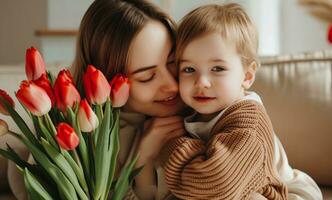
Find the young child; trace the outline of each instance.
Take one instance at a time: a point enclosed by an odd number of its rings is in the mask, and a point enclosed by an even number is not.
[[[169,156],[164,166],[166,183],[173,194],[177,197],[183,199],[229,199],[236,200],[252,198],[252,194],[259,194],[267,199],[287,199],[287,187],[280,179],[273,165],[274,155],[274,134],[270,120],[263,106],[260,98],[256,93],[247,91],[254,81],[256,70],[258,66],[257,53],[258,40],[255,28],[247,15],[240,5],[232,3],[223,5],[208,5],[197,8],[184,17],[179,27],[176,52],[176,61],[179,67],[179,85],[181,97],[186,104],[196,111],[194,114],[185,118],[185,127],[191,137],[181,137],[172,141],[168,146],[167,151]]]

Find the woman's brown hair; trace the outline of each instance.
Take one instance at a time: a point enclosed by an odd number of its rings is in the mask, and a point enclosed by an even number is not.
[[[152,3],[144,0],[95,0],[87,10],[81,22],[77,41],[76,56],[73,64],[74,70],[74,78],[78,88],[82,91],[82,76],[88,64],[91,64],[103,72],[108,79],[109,79],[118,73],[125,73],[125,68],[127,64],[129,48],[131,43],[134,38],[147,23],[150,20],[155,20],[161,22],[167,28],[174,43],[176,38],[176,25],[168,15],[162,11]]]

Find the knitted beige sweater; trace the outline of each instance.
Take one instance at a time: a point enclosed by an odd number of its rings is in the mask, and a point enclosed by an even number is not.
[[[260,193],[268,199],[287,199],[287,188],[279,179],[273,164],[274,157],[273,152],[274,146],[272,125],[268,116],[263,106],[258,102],[251,100],[243,100],[227,108],[227,109],[211,131],[211,137],[206,144],[202,140],[185,137],[181,137],[171,141],[163,151],[163,163],[165,171],[165,178],[169,188],[173,194],[182,199],[230,199],[235,200],[244,199],[248,199],[250,194],[254,192]]]

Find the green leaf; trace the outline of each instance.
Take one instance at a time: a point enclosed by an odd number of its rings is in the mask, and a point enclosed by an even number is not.
[[[95,108],[95,112],[97,116],[98,120],[100,123],[98,127],[96,127],[98,128],[94,130],[93,139],[94,137],[94,143],[95,147],[98,141],[98,138],[99,130],[101,126],[101,123],[103,119],[103,110],[102,105],[95,105],[94,108]]]
[[[55,135],[54,135],[51,133],[49,131],[44,125],[42,119],[43,118],[38,118],[38,127],[43,137],[44,138],[49,142],[59,151],[60,151],[60,148],[58,144],[55,139]]]
[[[32,154],[34,158],[45,170],[53,179],[56,183],[58,187],[60,194],[62,193],[64,197],[69,200],[78,200],[75,190],[73,186],[60,169],[49,160],[48,156],[34,145],[29,140],[22,136],[17,134],[13,134],[13,135],[24,143],[28,148]]]
[[[31,116],[35,130],[38,140],[41,136],[41,133],[40,135],[41,131],[38,123],[38,117],[36,116],[31,115]]]
[[[52,88],[53,88],[55,80],[55,78],[51,72],[47,70],[47,74],[48,78],[50,81]]]
[[[50,118],[49,114],[45,114],[47,115],[44,115],[45,120],[44,120],[46,123],[49,131],[52,135],[53,137],[56,136],[57,132],[57,131],[53,123],[51,118]]]
[[[119,132],[119,120],[120,114],[118,109],[115,113],[115,118],[116,120],[111,124],[113,124],[113,128],[111,134],[108,149],[108,154],[111,155],[110,168],[110,172],[107,184],[107,189],[104,197],[107,198],[108,195],[113,181],[116,165],[117,157],[120,149]]]
[[[26,187],[28,190],[31,197],[31,199],[38,199],[49,200],[53,200],[53,198],[51,196],[40,183],[31,173],[27,168],[25,168],[24,173],[24,180]]]
[[[78,178],[79,181],[85,192],[88,194],[89,192],[86,180],[85,181],[84,173],[82,169],[83,168],[80,168],[74,160],[72,156],[66,151],[64,151],[63,154],[64,156],[67,160],[70,166],[71,166],[75,173]]]
[[[71,166],[67,161],[63,155],[61,154],[44,139],[42,137],[41,141],[43,146],[50,157],[62,171],[73,185],[76,190],[76,191],[82,200],[88,200],[88,197],[83,190],[80,185],[77,177],[74,171],[71,167]]]
[[[15,122],[22,132],[34,145],[39,147],[40,148],[41,148],[40,145],[36,139],[32,132],[29,128],[25,122],[21,117],[8,102],[4,98],[0,96],[0,100],[2,103],[2,104],[10,114],[12,118]]]
[[[131,163],[122,170],[119,178],[116,184],[114,194],[112,197],[112,200],[122,200],[125,195],[130,185],[129,179],[131,172],[133,169],[138,158],[138,156],[136,156],[131,162]]]
[[[141,172],[144,167],[144,165],[140,167],[133,170],[130,175],[128,180],[129,180],[130,185],[131,184],[135,177]]]
[[[7,150],[0,149],[0,155],[1,155],[6,158],[12,161],[22,168],[28,167],[30,168],[33,166],[31,165],[25,161],[21,159],[15,151],[7,144]]]
[[[67,113],[71,124],[79,138],[79,142],[80,141],[78,146],[79,152],[79,154],[82,160],[82,162],[84,169],[84,174],[88,177],[90,177],[90,169],[89,160],[88,155],[89,157],[87,146],[85,140],[82,135],[79,125],[78,125],[76,116],[73,111],[69,106],[67,109]]]
[[[110,134],[110,125],[111,107],[109,99],[108,99],[105,104],[105,109],[103,119],[101,123],[98,135],[98,138],[96,146],[95,157],[95,166],[96,186],[94,196],[95,199],[99,199],[102,195],[106,193],[107,181],[108,181],[110,165],[111,157],[108,151],[109,142]]]

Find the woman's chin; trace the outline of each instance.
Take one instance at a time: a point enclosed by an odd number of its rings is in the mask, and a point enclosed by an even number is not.
[[[161,104],[161,105],[156,104],[156,105],[151,107],[151,108],[146,110],[145,114],[150,116],[157,117],[166,117],[170,116],[177,115],[183,110],[184,106],[183,102],[182,101],[180,102],[179,100],[179,102],[173,105],[167,105]]]

